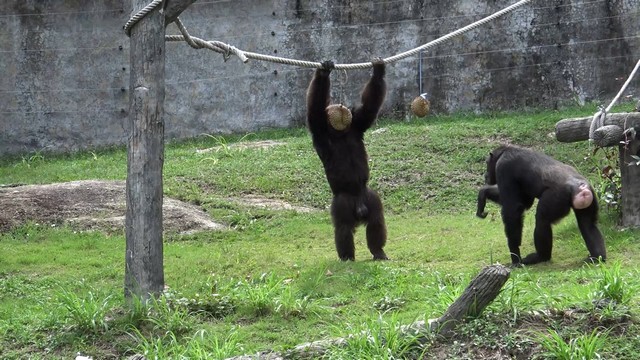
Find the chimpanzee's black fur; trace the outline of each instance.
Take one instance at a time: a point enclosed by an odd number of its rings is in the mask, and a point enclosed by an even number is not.
[[[335,245],[339,258],[343,260],[355,260],[354,234],[356,226],[365,222],[368,248],[376,260],[388,259],[384,251],[387,235],[382,203],[378,195],[367,187],[369,176],[368,158],[363,141],[364,133],[372,124],[376,118],[386,95],[385,65],[382,60],[376,58],[373,62],[373,75],[364,87],[361,97],[361,105],[352,110],[352,121],[349,127],[341,131],[335,129],[329,124],[326,109],[330,102],[330,74],[334,66],[332,62],[326,61],[321,69],[317,69],[307,91],[307,121],[315,150],[323,164],[326,176],[333,194],[331,213],[334,227]]]
[[[499,147],[490,153],[487,159],[486,185],[481,188],[478,195],[478,206],[476,216],[483,218],[487,216],[484,210],[487,199],[500,204],[502,218],[513,265],[534,264],[550,260],[552,251],[552,225],[567,215],[572,208],[575,214],[579,228],[589,253],[588,261],[606,261],[605,242],[597,226],[598,206],[593,190],[585,178],[572,167],[562,163],[544,154],[523,148],[509,145]],[[524,212],[532,206],[535,198],[538,199],[534,237],[535,252],[521,259],[520,252]],[[577,209],[572,206],[573,198],[581,186],[586,187],[593,193],[593,203],[584,209]]]

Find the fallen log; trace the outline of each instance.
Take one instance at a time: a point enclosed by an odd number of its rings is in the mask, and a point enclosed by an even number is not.
[[[499,264],[486,267],[472,280],[463,293],[447,310],[444,315],[434,321],[430,322],[430,329],[442,336],[448,337],[452,335],[457,325],[466,318],[479,316],[484,309],[498,296],[502,287],[508,279],[510,272],[509,268]]]
[[[399,330],[405,336],[411,336],[426,340],[429,333],[435,333],[446,338],[452,336],[457,326],[467,318],[479,316],[482,312],[498,295],[501,289],[508,279],[510,274],[510,269],[500,264],[487,266],[472,280],[463,293],[447,310],[440,318],[427,321],[419,321],[409,325],[402,326]],[[268,351],[260,352],[256,354],[236,356],[226,360],[280,360],[293,358],[298,359],[314,359],[324,355],[329,348],[346,345],[350,337],[309,342],[299,345],[283,353]]]
[[[555,130],[556,139],[561,142],[567,142],[565,143],[589,140],[589,132],[591,123],[593,116],[587,117],[563,119],[556,123]],[[621,128],[623,131],[635,125],[640,125],[640,112],[634,112],[630,113],[612,113],[607,115],[603,125],[615,125]]]

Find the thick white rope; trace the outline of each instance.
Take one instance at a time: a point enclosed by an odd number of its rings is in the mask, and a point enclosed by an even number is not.
[[[217,41],[207,41],[196,37],[190,36],[178,18],[176,24],[183,35],[169,35],[165,36],[165,41],[185,41],[191,46],[195,48],[206,48],[224,55],[226,61],[231,54],[235,54],[245,63],[250,59],[265,61],[311,68],[322,68],[322,62],[303,61],[299,60],[272,56],[249,52],[238,49],[230,45]],[[532,1],[533,0],[522,0],[514,4],[480,20],[441,37],[421,46],[405,52],[383,59],[384,63],[389,63],[397,61],[416,54],[450,39],[465,33],[516,9]],[[160,3],[163,0],[155,0],[131,18],[125,26],[125,31],[129,34],[131,27]],[[335,69],[343,70],[360,69],[366,69],[372,67],[372,62],[366,62],[364,63],[340,64],[335,64]]]
[[[129,20],[124,26],[124,30],[127,35],[130,36],[130,31],[134,24],[135,24],[154,9],[165,0],[153,0],[153,1],[135,14]]]
[[[384,59],[385,63],[396,61],[418,53],[423,50],[427,49],[456,36],[460,35],[497,18],[514,10],[530,2],[532,0],[522,0],[493,14],[473,23],[441,37],[421,46],[406,52]]]
[[[230,53],[238,55],[245,64],[250,59],[261,60],[304,67],[319,68],[321,67],[321,63],[283,58],[266,55],[240,50],[230,45],[217,41],[207,41],[193,36],[187,37],[191,40],[185,40],[188,38],[183,35],[166,35],[164,40],[173,42],[178,41],[184,41],[188,42],[191,41],[196,44],[195,48],[206,48],[216,52],[221,53],[225,56],[225,60],[227,59],[226,55]]]
[[[187,42],[191,46],[197,49],[206,48],[223,54],[225,62],[233,54],[237,55],[245,64],[249,59],[245,56],[244,52],[232,46],[216,41],[209,42],[195,37],[190,36],[186,28],[182,23],[179,18],[176,18],[175,23],[183,35],[179,36],[171,35],[165,36],[165,41],[177,41],[172,39],[176,37]]]
[[[592,121],[590,125],[589,135],[589,139],[593,141],[593,137],[595,130],[603,126],[607,115],[612,108],[619,99],[635,76],[637,72],[640,67],[640,61],[639,59],[634,68],[625,82],[617,94],[614,98],[606,108],[600,108],[600,110],[593,115]]]
[[[634,68],[625,82],[620,90],[605,110],[608,113],[624,92],[633,78],[634,78],[637,72],[640,67],[640,61],[639,59]]]

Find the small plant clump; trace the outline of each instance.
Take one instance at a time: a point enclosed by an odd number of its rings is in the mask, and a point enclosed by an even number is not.
[[[172,291],[165,291],[164,295],[168,302],[169,306],[176,308],[184,308],[190,313],[192,313],[215,319],[220,319],[234,313],[237,307],[230,296],[224,296],[216,293],[203,295],[197,293],[192,297],[186,297]]]

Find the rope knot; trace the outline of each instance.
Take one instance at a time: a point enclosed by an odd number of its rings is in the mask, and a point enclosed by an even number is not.
[[[226,62],[230,59],[234,52],[232,48],[236,49],[233,46],[226,44],[225,43],[226,47],[225,51],[223,54],[223,58],[224,62]]]
[[[607,110],[601,106],[599,106],[599,111],[595,113],[593,117],[590,125],[589,134],[589,140],[594,140],[594,131],[603,126],[606,119],[607,114]]]

